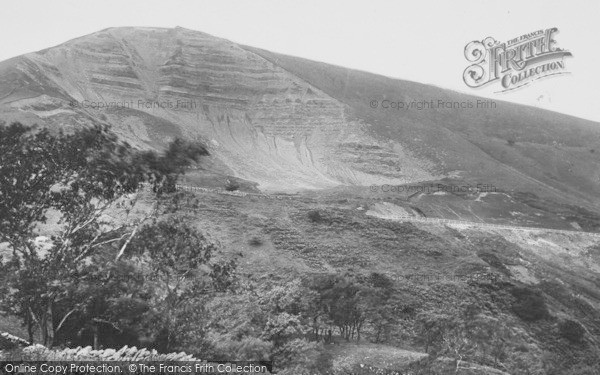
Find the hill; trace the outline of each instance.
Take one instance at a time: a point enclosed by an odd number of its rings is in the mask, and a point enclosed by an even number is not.
[[[4,120],[67,128],[95,124],[110,124],[121,136],[139,147],[159,148],[174,137],[202,140],[210,147],[213,160],[208,169],[217,176],[233,176],[250,181],[262,190],[296,190],[351,185],[419,183],[435,179],[460,177],[472,184],[489,184],[504,190],[529,192],[565,203],[573,203],[598,209],[600,178],[599,124],[565,115],[495,100],[494,108],[479,107],[480,98],[412,82],[393,79],[243,46],[199,32],[185,29],[112,28],[69,41],[61,45],[8,60],[0,64],[0,113]],[[433,108],[385,109],[399,103],[433,103]],[[460,108],[462,103],[471,103],[472,108]],[[378,108],[371,108],[370,102],[376,101]]]
[[[109,125],[119,137],[141,150],[162,150],[176,137],[205,144],[210,154],[187,169],[177,182],[189,188],[158,193],[145,188],[122,196],[103,209],[101,229],[139,223],[160,205],[163,210],[153,223],[173,223],[171,236],[150,227],[107,242],[87,258],[75,258],[115,283],[90,282],[88,286],[116,294],[127,316],[103,305],[97,308],[124,326],[110,324],[101,332],[78,334],[92,313],[79,306],[79,294],[69,298],[74,311],[57,342],[67,345],[135,345],[160,350],[165,335],[173,347],[201,358],[206,353],[228,359],[240,354],[282,359],[275,367],[338,374],[410,373],[421,374],[589,374],[600,367],[600,149],[600,124],[531,107],[483,99],[427,85],[385,77],[257,49],[187,29],[111,28],[0,63],[0,120],[68,130],[95,125]],[[53,252],[51,243],[61,231],[60,205],[26,238],[40,259]],[[208,263],[186,271],[186,252],[198,248],[179,241],[196,232],[215,258]],[[192,302],[175,305],[167,300],[154,267],[163,267],[166,275],[179,269],[189,280],[175,283],[186,292],[168,296]],[[0,329],[23,336],[27,334],[15,315],[0,318]],[[164,332],[155,332],[161,319],[181,331],[177,341]],[[140,314],[126,299],[138,296],[149,313]],[[13,260],[9,243],[0,243],[0,260]],[[15,158],[12,171],[20,171],[19,158]],[[131,239],[133,246],[119,259]]]

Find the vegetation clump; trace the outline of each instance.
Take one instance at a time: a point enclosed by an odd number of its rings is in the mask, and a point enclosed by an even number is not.
[[[307,215],[310,221],[314,223],[321,223],[325,221],[325,220],[322,214],[317,210],[310,210]]]
[[[227,180],[227,182],[225,186],[225,190],[230,192],[237,191],[240,189],[240,184],[234,180]]]
[[[513,312],[522,319],[529,322],[533,322],[551,317],[543,296],[540,292],[529,287],[516,287],[511,290],[511,292],[515,300],[512,306]]]
[[[575,321],[568,319],[559,323],[559,332],[561,336],[567,340],[572,343],[580,343],[583,341],[585,334],[585,330],[582,325]]]
[[[261,237],[257,236],[253,236],[248,242],[250,246],[257,247],[263,245],[263,240]]]

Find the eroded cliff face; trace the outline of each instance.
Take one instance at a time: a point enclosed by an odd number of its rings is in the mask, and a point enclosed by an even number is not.
[[[228,173],[257,182],[262,189],[288,189],[329,187],[341,184],[364,185],[375,183],[404,183],[432,179],[427,161],[418,160],[398,143],[374,138],[366,134],[365,123],[348,118],[346,106],[318,89],[258,55],[234,43],[202,33],[184,29],[116,28],[101,31],[55,47],[9,60],[0,65],[0,112],[6,121],[21,121],[69,128],[97,123],[109,125],[126,140],[141,147],[160,147],[175,136],[207,142],[213,156]]]

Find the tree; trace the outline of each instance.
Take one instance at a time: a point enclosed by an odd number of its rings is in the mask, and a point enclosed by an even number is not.
[[[445,338],[452,325],[452,316],[450,315],[432,312],[426,311],[428,312],[423,312],[417,315],[417,320],[419,328],[419,335],[422,339],[424,343],[424,349],[425,353],[437,356],[442,351]]]
[[[331,297],[329,291],[333,286],[335,279],[332,275],[310,275],[310,277],[305,280],[305,284],[308,290],[312,292],[311,306],[308,310],[307,314],[309,316],[312,334],[315,341],[322,338],[328,343],[331,338],[331,327],[334,325],[329,316],[331,309]],[[327,335],[325,335],[325,330],[329,331]]]
[[[128,258],[138,264],[143,271],[145,283],[144,288],[152,295],[148,314],[152,322],[153,330],[158,330],[160,338],[156,343],[163,352],[173,351],[183,341],[183,337],[191,328],[183,323],[190,307],[198,307],[203,295],[207,294],[214,285],[219,290],[224,282],[232,276],[232,270],[228,268],[235,266],[217,263],[217,273],[209,263],[217,248],[199,232],[179,218],[168,218],[149,225],[145,225],[134,238],[131,243]],[[202,270],[201,266],[210,266]],[[221,272],[223,268],[227,268],[226,272]]]
[[[197,345],[207,347],[206,354],[217,360],[270,360],[273,343],[262,335],[267,319],[264,308],[260,304],[257,296],[250,288],[234,294],[219,294],[208,302],[207,310],[209,315],[206,324],[205,345]]]
[[[423,339],[425,344],[425,351],[433,356],[446,356],[454,359],[454,366],[457,373],[465,361],[476,362],[506,369],[505,361],[509,352],[509,346],[514,339],[510,329],[503,324],[497,318],[487,315],[477,302],[467,300],[458,306],[448,308],[442,313],[430,311],[423,312],[418,315],[418,320],[420,324],[420,335]]]
[[[348,341],[355,338],[360,340],[364,325],[369,315],[373,313],[375,306],[386,293],[376,286],[372,285],[362,277],[356,277],[350,274],[342,275],[334,274],[316,276],[309,284],[309,288],[316,292],[318,296],[315,302],[316,307],[313,314],[313,331],[318,339],[319,331],[324,328],[319,324],[319,320],[327,326],[335,326],[342,337]]]
[[[185,167],[208,153],[204,147],[176,140],[161,157],[150,151],[138,151],[121,141],[106,127],[85,128],[69,134],[28,127],[16,123],[6,127],[0,126],[0,241],[7,243],[13,256],[3,264],[9,275],[7,281],[12,292],[4,296],[3,307],[21,317],[30,331],[37,325],[44,344],[51,347],[57,334],[71,316],[82,307],[73,297],[79,289],[83,274],[91,257],[99,251],[117,249],[112,256],[119,258],[144,221],[158,212],[158,205],[144,217],[129,217],[121,222],[107,219],[106,215],[121,198],[129,199],[129,206],[123,209],[125,215],[129,215],[135,202],[135,194],[147,182],[157,198],[174,189],[174,182]],[[48,249],[37,245],[37,227],[46,221],[50,212],[58,217],[58,229],[50,239]]]
[[[218,359],[241,360],[270,360],[281,365],[278,371],[285,367],[289,373],[298,373],[305,366],[312,366],[317,358],[319,344],[310,341],[312,301],[314,294],[304,286],[301,280],[297,279],[278,281],[263,279],[260,283],[250,282],[237,285],[234,292],[218,293],[207,303],[207,318],[204,332],[207,345],[204,345],[204,355]]]
[[[316,303],[319,313],[313,314],[313,323],[317,338],[319,329],[318,322],[320,317],[324,314],[324,322],[329,326],[337,327],[341,336],[345,339],[349,341],[352,334],[356,329],[355,323],[362,323],[362,315],[359,310],[358,303],[358,297],[359,287],[350,279],[338,274],[317,275],[310,283],[310,288],[316,292],[318,296]]]
[[[364,303],[371,334],[370,340],[376,343],[390,342],[401,326],[401,320],[407,318],[413,310],[407,303],[406,297],[393,288],[391,281],[383,275],[374,273],[370,277],[371,293],[366,296]]]

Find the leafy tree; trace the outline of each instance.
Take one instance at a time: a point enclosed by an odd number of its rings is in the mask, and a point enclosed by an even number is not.
[[[360,340],[366,328],[371,335],[371,339],[376,342],[383,342],[389,338],[401,319],[409,309],[403,303],[401,295],[395,290],[393,282],[383,274],[375,273],[364,275],[347,273],[345,274],[329,274],[315,275],[306,281],[307,288],[315,294],[312,298],[311,307],[308,311],[311,321],[313,336],[315,340],[322,338],[327,342],[331,339],[330,334],[332,328],[336,328],[341,336],[348,341],[352,339]],[[329,332],[325,336],[324,332]]]
[[[197,345],[205,348],[204,354],[217,359],[254,360],[272,360],[288,373],[304,373],[307,367],[313,366],[318,356],[319,343],[309,341],[311,327],[309,313],[314,295],[298,279],[282,282],[276,282],[264,279],[259,284],[254,282],[238,285],[234,293],[220,293],[208,302],[207,309],[208,317],[204,331],[207,345]]]
[[[376,284],[371,274],[371,281],[363,277],[348,274],[344,275],[333,274],[329,275],[319,275],[310,282],[309,286],[317,295],[315,302],[316,309],[312,315],[313,323],[313,331],[318,339],[319,330],[324,330],[320,326],[319,321],[326,326],[331,325],[335,326],[342,337],[348,341],[355,338],[360,340],[363,329],[368,317],[377,314],[381,315],[382,307],[389,298],[391,290],[386,290],[391,284],[384,286]],[[380,280],[384,280],[383,276],[377,274]]]
[[[457,307],[448,309],[443,313],[432,311],[421,312],[417,317],[420,324],[420,335],[423,339],[426,352],[434,357],[441,356],[453,358],[455,371],[458,373],[464,361],[475,362],[507,370],[507,360],[511,350],[510,345],[518,342],[508,327],[495,317],[487,315],[477,302],[467,300]]]
[[[175,180],[185,167],[207,153],[203,147],[176,140],[161,157],[151,152],[137,151],[127,144],[119,141],[114,133],[103,127],[85,128],[69,134],[28,127],[16,123],[9,126],[0,126],[0,241],[7,243],[13,256],[4,263],[11,292],[4,296],[3,307],[22,318],[30,331],[37,325],[45,345],[52,346],[56,335],[72,315],[84,306],[74,302],[89,261],[93,255],[104,250],[116,249],[113,256],[119,259],[143,222],[158,211],[158,206],[144,217],[127,219],[120,222],[106,218],[106,214],[122,199],[131,198],[124,214],[129,215],[136,200],[129,195],[138,191],[142,183],[148,183],[157,197],[173,189]],[[37,227],[46,221],[50,212],[59,218],[56,234],[51,237],[47,248],[39,247]]]
[[[335,274],[327,274],[325,275],[317,275],[309,284],[311,289],[317,293],[316,305],[317,309],[313,315],[313,329],[318,336],[319,330],[323,331],[318,322],[325,323],[329,331],[332,327],[337,327],[341,336],[348,340],[350,339],[351,327],[353,320],[358,312],[357,299],[358,287],[350,280],[341,275]]]
[[[177,217],[168,217],[157,222],[145,224],[133,238],[125,255],[117,260],[108,256],[110,252],[95,255],[87,272],[82,275],[84,281],[79,284],[80,289],[76,295],[82,306],[78,311],[75,319],[70,319],[74,328],[65,332],[67,338],[73,340],[73,331],[80,327],[78,337],[83,332],[93,336],[94,347],[98,347],[100,343],[115,346],[140,344],[166,353],[183,349],[191,342],[195,342],[195,336],[204,336],[203,324],[206,313],[204,307],[209,296],[224,290],[222,285],[234,285],[235,262],[214,262],[212,258],[216,248],[203,235]],[[83,342],[79,345],[89,345]]]
[[[108,347],[118,347],[138,341],[137,328],[144,324],[142,318],[149,309],[149,296],[144,290],[144,276],[132,263],[121,260],[115,261],[110,253],[101,253],[93,256],[85,273],[81,274],[77,290],[73,295],[72,305],[78,306],[77,310],[67,321],[57,337],[59,342],[65,342],[72,346],[77,345],[86,346],[92,343],[94,349],[99,349],[101,345]]]
[[[247,290],[237,294],[226,294],[217,296],[208,303],[207,310],[209,314],[208,321],[206,325],[206,341],[209,349],[206,353],[210,354],[212,358],[227,360],[270,360],[273,343],[262,335],[266,323],[267,317],[264,310],[258,302],[258,298],[251,291]]]
[[[445,338],[449,331],[452,327],[453,319],[451,315],[428,311],[417,314],[417,318],[419,335],[422,339],[424,343],[424,351],[429,354],[435,357],[442,351]]]
[[[315,342],[312,342],[304,338],[295,338],[283,344],[279,351],[280,353],[276,363],[281,363],[285,364],[282,371],[279,371],[278,374],[286,375],[313,374],[318,373],[323,370],[322,366],[318,363],[319,359],[321,345]]]
[[[277,346],[281,346],[283,342],[288,341],[296,337],[302,337],[310,332],[309,321],[307,312],[310,311],[313,294],[303,286],[299,278],[280,285],[266,285],[268,289],[261,293],[261,297],[258,302],[266,309],[268,318],[262,335],[270,340]]]
[[[396,290],[392,281],[388,277],[383,274],[377,273],[372,273],[361,283],[365,284],[361,302],[363,306],[372,335],[371,340],[375,342],[386,342],[392,339],[392,335],[397,331],[401,320],[407,317],[412,310],[407,302],[406,297]]]
[[[182,337],[189,331],[190,327],[183,323],[190,307],[197,308],[200,304],[202,297],[211,289],[210,276],[214,276],[219,288],[229,274],[228,272],[211,272],[208,264],[216,250],[215,246],[211,243],[199,232],[179,218],[169,218],[150,225],[145,225],[134,238],[130,245],[130,259],[135,260],[144,271],[145,287],[152,296],[148,314],[151,318],[153,330],[158,330],[160,338],[156,340],[160,345],[159,349],[165,352],[170,352],[177,348],[177,344],[183,341]],[[224,267],[219,264],[219,271]],[[208,269],[200,268],[208,265]]]
[[[312,297],[310,301],[311,306],[308,310],[307,314],[310,321],[311,330],[314,340],[318,340],[322,338],[326,341],[330,340],[330,334],[325,335],[325,331],[332,332],[330,327],[334,325],[329,316],[331,310],[330,297],[328,290],[332,288],[335,281],[335,278],[331,275],[310,275],[305,281],[305,285],[311,293]]]

